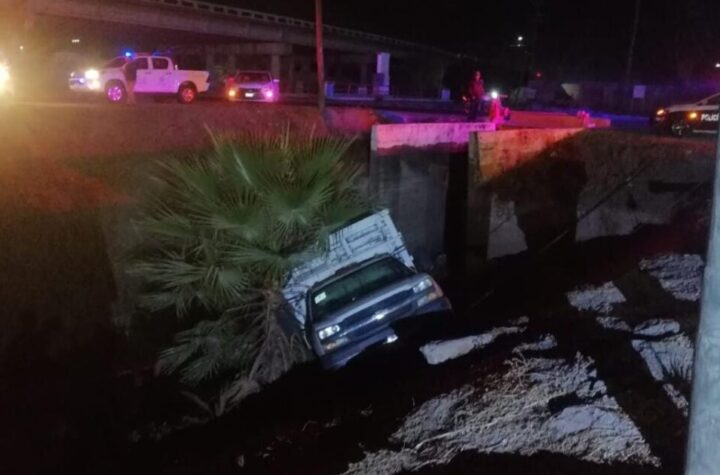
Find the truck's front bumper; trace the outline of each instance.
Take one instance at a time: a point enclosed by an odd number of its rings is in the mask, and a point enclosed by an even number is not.
[[[84,78],[71,78],[69,81],[69,88],[72,92],[83,93],[101,93],[101,86],[100,81],[96,80],[88,80]]]
[[[378,328],[374,333],[359,340],[350,342],[338,349],[330,353],[321,356],[320,360],[324,369],[331,370],[338,369],[344,366],[353,358],[357,356],[370,347],[376,345],[384,343],[391,343],[398,339],[392,327],[392,324],[399,321],[417,316],[441,312],[447,312],[452,310],[452,306],[450,302],[446,297],[443,297],[417,309],[413,312],[396,318],[385,326]]]

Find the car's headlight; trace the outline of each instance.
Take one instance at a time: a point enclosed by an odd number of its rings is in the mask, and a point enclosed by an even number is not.
[[[433,287],[434,283],[430,277],[423,279],[420,283],[416,284],[413,288],[414,293],[421,293]]]
[[[273,90],[269,89],[264,89],[263,92],[264,97],[267,99],[272,99],[274,98],[274,94]]]
[[[85,72],[85,78],[88,80],[97,80],[100,78],[100,74],[98,70],[92,69],[90,69]]]
[[[321,341],[327,339],[340,332],[341,328],[337,325],[332,325],[334,326],[330,326],[323,329],[318,332],[318,336]]]
[[[436,289],[418,299],[417,303],[417,307],[422,307],[430,303],[443,297],[443,293],[438,289]]]
[[[422,294],[417,301],[417,307],[421,307],[441,298],[445,295],[437,284],[429,276],[413,287],[414,294]]]
[[[495,90],[492,90],[490,94],[491,98],[494,99],[494,100],[499,98],[499,92]]]

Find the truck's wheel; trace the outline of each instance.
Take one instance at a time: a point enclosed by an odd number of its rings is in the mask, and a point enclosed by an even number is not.
[[[183,104],[189,104],[193,102],[196,98],[197,94],[195,87],[191,85],[182,85],[179,90],[178,95],[178,101]]]
[[[114,81],[107,84],[105,91],[105,96],[108,102],[113,103],[122,103],[126,101],[127,97],[127,93],[125,88],[122,82]]]
[[[680,120],[676,120],[671,123],[670,128],[671,135],[681,138],[685,136],[690,132],[690,128],[684,121]]]

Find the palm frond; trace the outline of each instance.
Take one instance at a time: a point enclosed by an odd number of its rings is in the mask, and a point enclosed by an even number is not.
[[[181,317],[200,307],[218,317],[178,334],[173,345],[160,354],[156,368],[162,374],[177,374],[184,383],[194,386],[232,374],[255,381],[270,381],[298,357],[292,342],[285,337],[271,314],[274,304],[258,296],[277,295],[291,269],[325,249],[329,235],[344,223],[362,214],[367,209],[354,187],[358,168],[344,158],[354,141],[288,130],[280,134],[253,133],[232,137],[211,136],[215,148],[210,153],[162,164],[152,178],[153,184],[135,225],[148,238],[130,266],[130,272],[141,278],[146,287],[140,303],[152,311],[173,308]]]

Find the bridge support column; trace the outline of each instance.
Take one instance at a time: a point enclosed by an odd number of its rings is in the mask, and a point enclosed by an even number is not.
[[[280,55],[274,53],[271,57],[271,73],[274,79],[275,78],[280,78],[281,74],[281,59]]]
[[[214,68],[215,64],[215,56],[214,52],[210,51],[206,51],[205,56],[206,60],[205,61],[206,67],[205,65],[206,70],[210,71]]]
[[[390,53],[382,52],[377,54],[376,83],[376,95],[390,95],[390,59],[391,57]]]
[[[284,87],[287,92],[294,92],[295,84],[295,70],[296,64],[294,58],[289,57],[286,64],[287,68],[287,75],[285,79],[287,83]],[[284,85],[281,81],[281,87]]]
[[[366,63],[361,63],[360,66],[360,82],[361,86],[368,86],[368,82],[369,78],[368,69],[369,65]]]

